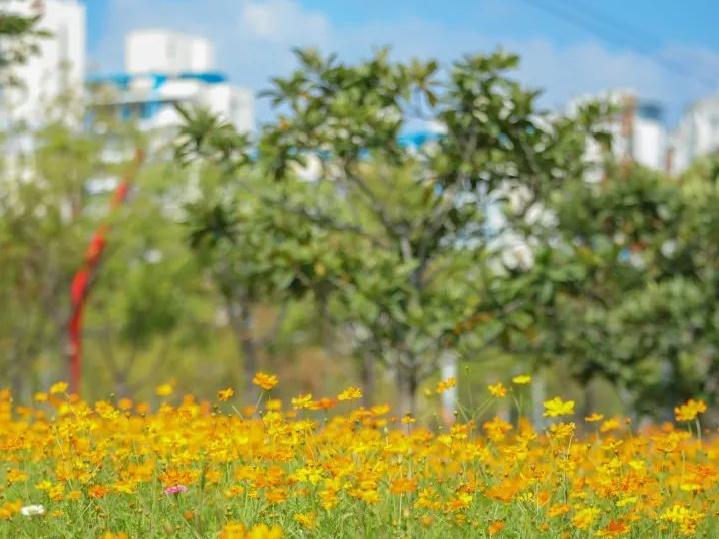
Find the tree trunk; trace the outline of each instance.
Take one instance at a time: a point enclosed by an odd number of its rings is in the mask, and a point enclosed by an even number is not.
[[[597,399],[596,392],[596,388],[594,378],[589,379],[584,386],[584,400],[581,414],[584,418],[596,412],[596,403]]]
[[[253,318],[248,303],[234,300],[228,301],[228,312],[232,329],[237,340],[239,350],[242,356],[243,366],[243,370],[245,377],[245,400],[253,405],[256,401],[259,393],[257,388],[252,382],[258,367],[258,357],[256,344],[253,338],[252,332]]]
[[[368,408],[373,405],[376,388],[376,368],[374,358],[368,354],[364,354],[361,359],[361,377],[363,393],[362,402],[364,407]]]
[[[416,415],[416,394],[418,386],[417,374],[416,369],[400,364],[397,367],[397,386],[399,401],[399,414],[404,415],[409,414]]]

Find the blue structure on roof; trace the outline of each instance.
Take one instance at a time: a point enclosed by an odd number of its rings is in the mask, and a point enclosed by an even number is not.
[[[198,81],[204,84],[211,85],[224,83],[229,80],[223,73],[215,71],[167,73],[152,72],[140,74],[118,73],[110,74],[92,75],[87,78],[88,85],[109,85],[123,93],[116,103],[107,104],[116,108],[118,117],[123,120],[129,120],[135,118],[146,120],[150,119],[160,112],[163,106],[173,102],[173,97],[166,97],[163,93],[163,88],[168,82],[187,81]],[[139,81],[143,83],[139,93],[131,91],[135,81]]]
[[[136,80],[152,80],[152,88],[155,89],[159,88],[169,80],[197,80],[209,84],[217,84],[227,82],[228,80],[227,76],[220,72],[212,71],[206,72],[183,72],[176,74],[157,73],[135,74],[120,73],[100,75],[90,75],[86,81],[90,84],[112,84],[120,89],[125,90],[129,88],[131,83]]]

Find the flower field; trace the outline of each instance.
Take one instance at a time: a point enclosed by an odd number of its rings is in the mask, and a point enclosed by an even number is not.
[[[254,382],[264,390],[257,408],[237,408],[232,387],[219,391],[216,402],[201,402],[190,396],[173,399],[171,384],[156,388],[163,401],[153,412],[147,404],[126,399],[90,404],[66,393],[65,383],[55,384],[48,393],[37,393],[35,408],[14,407],[9,391],[0,392],[0,537],[135,538],[176,537],[198,538],[363,537],[719,537],[719,440],[700,431],[700,416],[707,409],[701,401],[690,401],[676,408],[677,422],[633,432],[627,420],[594,414],[575,425],[574,403],[557,397],[544,403],[548,427],[538,432],[524,419],[481,418],[479,404],[475,420],[465,419],[450,428],[429,430],[416,424],[412,416],[393,418],[387,405],[363,410],[354,402],[362,396],[359,388],[350,388],[335,397],[298,396],[286,405],[270,397],[277,378],[260,372]],[[491,384],[485,402],[522,397],[531,382],[529,376],[519,376],[506,384]],[[450,378],[436,386],[439,393],[455,384]]]

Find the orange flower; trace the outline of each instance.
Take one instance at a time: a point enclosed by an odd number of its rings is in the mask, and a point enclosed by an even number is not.
[[[417,481],[414,479],[402,478],[394,480],[390,483],[389,491],[394,494],[408,494],[416,491],[417,487]]]
[[[706,404],[703,400],[699,400],[689,399],[687,402],[680,406],[675,408],[675,413],[677,421],[685,422],[694,420],[700,413],[704,413],[707,409]]]
[[[630,533],[630,528],[621,518],[616,520],[611,520],[607,526],[607,527],[597,532],[597,535],[601,537],[616,537]]]
[[[102,498],[110,492],[109,488],[99,485],[95,485],[88,488],[88,494],[91,498],[98,499]]]
[[[488,528],[488,534],[491,536],[496,534],[500,532],[505,526],[505,524],[503,520],[496,520],[492,522]]]
[[[230,387],[227,388],[219,391],[218,391],[217,395],[219,400],[222,401],[226,401],[230,399],[234,394],[234,390]]]
[[[252,383],[265,390],[268,391],[275,387],[278,383],[278,379],[276,375],[266,373],[262,372],[258,372],[253,378]]]
[[[316,410],[328,410],[336,406],[338,401],[336,399],[327,397],[323,397],[319,399],[312,402],[309,409]]]

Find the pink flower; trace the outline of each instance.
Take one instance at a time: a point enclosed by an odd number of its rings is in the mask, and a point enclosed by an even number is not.
[[[168,495],[174,495],[178,494],[185,493],[188,491],[188,487],[184,485],[178,484],[179,485],[174,485],[167,487],[164,489],[164,493]]]

